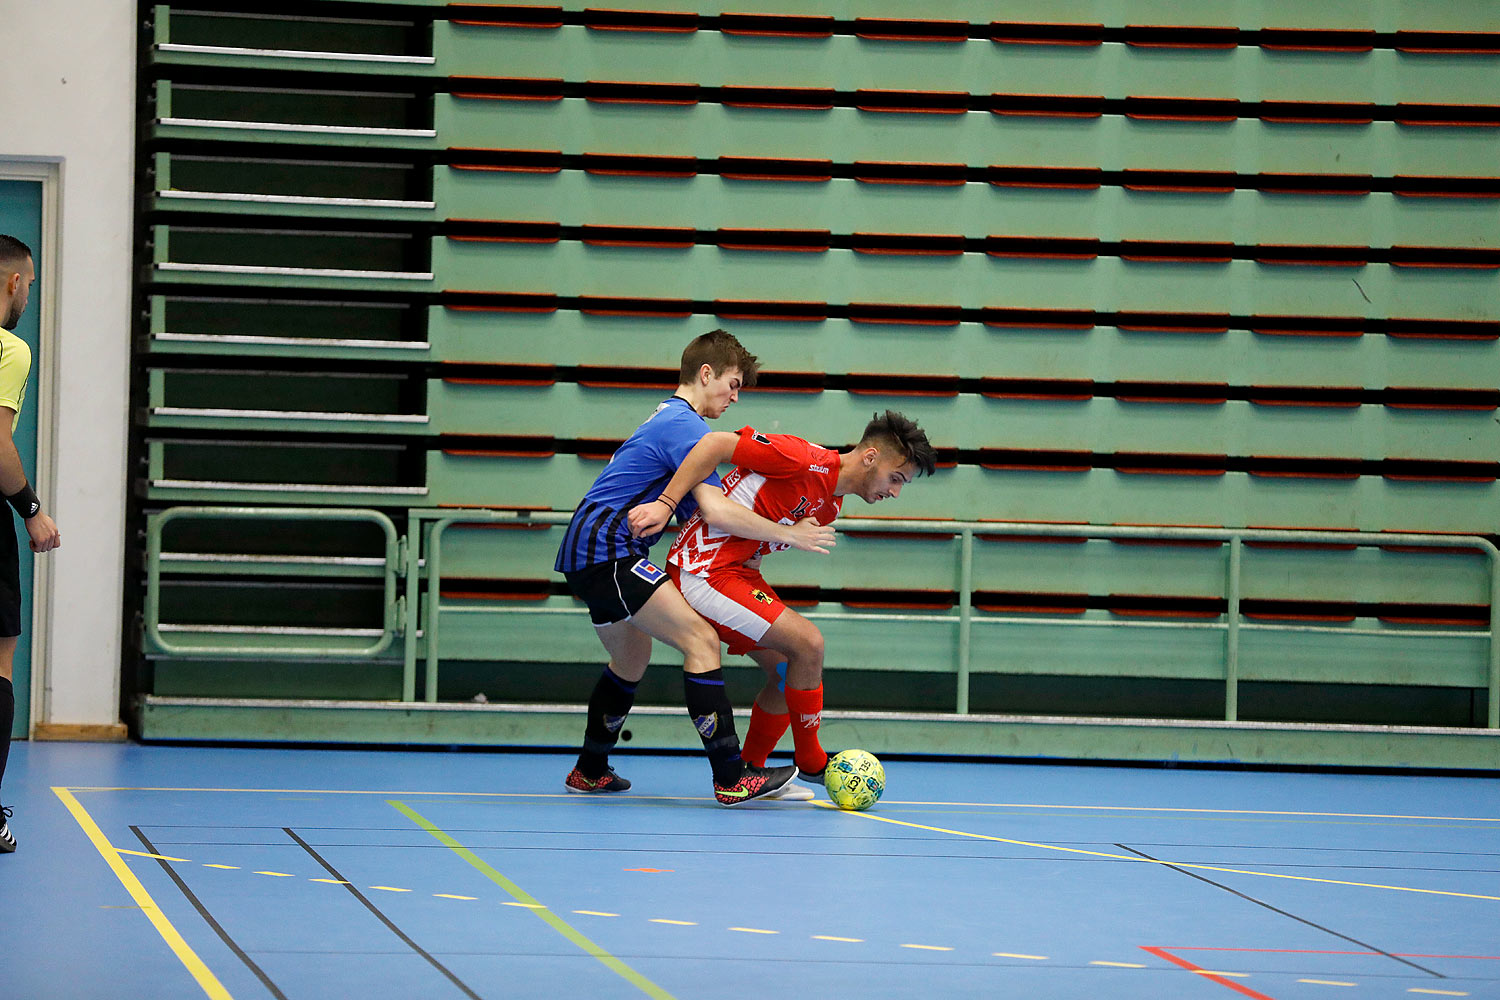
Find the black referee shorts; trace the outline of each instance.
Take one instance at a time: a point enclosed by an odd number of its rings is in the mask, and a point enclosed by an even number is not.
[[[21,612],[21,593],[19,569],[19,555],[15,523],[7,516],[5,525],[0,528],[0,637],[17,637],[22,633]]]
[[[645,557],[630,556],[625,558],[596,564],[577,571],[565,572],[564,576],[575,595],[588,605],[594,626],[605,626],[629,619],[643,607],[660,586],[669,585],[668,574]]]

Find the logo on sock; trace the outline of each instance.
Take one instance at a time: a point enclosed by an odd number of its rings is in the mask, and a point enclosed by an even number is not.
[[[821,711],[809,714],[805,713],[799,713],[798,718],[800,727],[809,729],[820,727],[821,718]]]
[[[711,713],[707,715],[694,717],[694,723],[696,728],[702,738],[708,739],[714,736],[718,726],[718,719],[716,713]]]
[[[604,726],[608,732],[615,733],[620,729],[627,717],[624,715],[616,716],[604,715],[603,720]]]

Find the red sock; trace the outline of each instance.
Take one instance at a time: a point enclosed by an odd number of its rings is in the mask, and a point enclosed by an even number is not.
[[[789,687],[784,691],[791,718],[791,726],[795,747],[795,760],[802,770],[815,772],[824,769],[828,756],[819,743],[818,734],[823,706],[823,686],[810,690],[800,690]]]
[[[747,763],[757,767],[764,767],[769,753],[773,751],[790,724],[790,715],[773,713],[762,708],[758,702],[753,705],[749,726],[741,750],[742,759]]]

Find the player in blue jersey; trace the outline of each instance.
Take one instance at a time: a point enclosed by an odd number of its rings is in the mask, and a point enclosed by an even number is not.
[[[730,701],[724,689],[717,633],[687,603],[648,554],[661,533],[634,539],[626,517],[633,506],[658,497],[687,453],[709,430],[706,420],[721,416],[755,380],[759,362],[731,334],[719,329],[692,340],[682,355],[678,390],[660,405],[617,451],[581,501],[568,526],[555,563],[575,594],[588,605],[595,630],[611,659],[591,694],[582,750],[564,785],[576,792],[619,792],[631,787],[607,762],[649,661],[653,636],[677,649],[684,657],[684,687],[687,709],[711,763],[716,800],[728,806],[779,792],[795,774],[795,767],[753,768],[742,760]],[[808,519],[793,525],[776,524],[725,498],[716,472],[673,506],[683,522],[701,505],[703,518],[719,529],[741,536],[825,554],[833,543],[833,530]]]

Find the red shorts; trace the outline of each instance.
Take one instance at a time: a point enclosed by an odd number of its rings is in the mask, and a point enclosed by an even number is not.
[[[741,567],[715,571],[709,579],[682,572],[679,566],[669,564],[667,570],[673,582],[694,609],[714,626],[722,640],[728,644],[728,653],[738,655],[761,647],[761,638],[787,607],[757,571]]]

